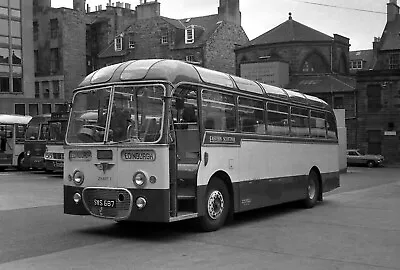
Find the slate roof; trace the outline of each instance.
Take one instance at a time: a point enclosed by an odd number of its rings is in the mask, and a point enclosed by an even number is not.
[[[305,75],[293,76],[287,88],[290,89],[296,89],[303,93],[313,94],[318,93],[329,93],[333,92],[337,93],[344,92],[351,92],[355,91],[356,83],[355,78],[338,75],[328,75]]]
[[[387,22],[383,33],[381,39],[381,45],[382,43],[380,50],[399,50],[400,48],[400,14],[396,15],[396,19],[390,22]]]
[[[332,41],[334,38],[323,33],[311,28],[296,21],[289,17],[289,19],[281,24],[272,29],[247,43],[243,47],[258,45],[280,43],[294,42],[321,41]]]
[[[220,22],[218,14],[214,14],[216,15],[212,15],[197,17],[181,19],[173,19],[162,16],[158,17],[170,24],[177,29],[184,31],[186,27],[191,26],[191,25],[195,26],[195,36],[194,43],[189,44],[185,44],[184,38],[180,40],[176,40],[176,45],[175,43],[174,49],[178,49],[197,48],[203,46],[208,39],[213,34],[220,24]],[[108,47],[101,52],[98,56],[99,58],[116,57],[123,56],[129,53],[125,48],[121,51],[116,52],[114,49],[114,42],[111,42]],[[129,31],[130,27],[129,25],[124,32]],[[135,23],[141,23],[139,21]]]

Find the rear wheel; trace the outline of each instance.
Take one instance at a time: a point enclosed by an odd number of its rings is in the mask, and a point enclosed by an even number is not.
[[[374,167],[375,166],[375,162],[371,160],[367,162],[367,166],[370,168]]]
[[[307,193],[307,197],[303,202],[304,207],[307,208],[311,208],[315,206],[317,202],[319,194],[320,194],[320,186],[318,174],[313,170],[309,174],[308,178]]]
[[[200,217],[199,222],[200,228],[204,231],[213,231],[217,230],[223,226],[228,216],[229,211],[230,207],[230,199],[228,190],[225,184],[221,179],[217,178],[212,178],[207,189],[204,206],[205,214],[204,216]]]

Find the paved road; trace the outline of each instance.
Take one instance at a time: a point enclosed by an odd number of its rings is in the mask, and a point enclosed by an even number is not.
[[[190,269],[364,269],[400,269],[400,195],[399,168],[351,168],[348,173],[342,176],[342,187],[326,196],[324,202],[313,209],[303,210],[292,204],[243,213],[236,216],[235,221],[219,231],[210,233],[199,233],[192,230],[189,222],[166,224],[137,224],[129,228],[120,226],[109,221],[89,217],[67,216],[62,213],[62,180],[60,176],[26,172],[0,172],[0,269]]]

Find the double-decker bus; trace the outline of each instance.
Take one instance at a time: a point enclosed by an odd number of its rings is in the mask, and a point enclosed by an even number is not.
[[[63,171],[64,161],[64,150],[63,148],[69,115],[68,112],[53,112],[48,122],[48,134],[46,146],[46,151],[44,154],[45,170],[48,172]]]
[[[48,135],[48,131],[49,127],[48,123],[51,118],[51,114],[43,114],[39,115],[33,116],[31,120],[29,121],[25,137],[24,149],[25,153],[25,157],[24,161],[25,167],[36,170],[45,170],[44,154],[46,150],[46,146]]]
[[[338,137],[334,113],[327,103],[315,97],[253,81],[174,60],[147,59],[125,62],[105,67],[87,76],[74,92],[66,138],[64,177],[64,214],[89,215],[118,221],[171,222],[186,219],[196,218],[201,228],[206,231],[218,230],[230,214],[297,200],[309,209],[322,199],[323,193],[339,187]]]
[[[31,116],[0,114],[0,170],[4,170],[5,168],[13,166],[18,168],[19,170],[23,169],[24,155],[24,142],[26,127],[28,123],[31,119]]]

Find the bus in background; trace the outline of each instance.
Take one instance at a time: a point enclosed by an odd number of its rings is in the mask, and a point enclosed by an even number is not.
[[[24,155],[24,142],[26,127],[28,123],[32,117],[30,116],[16,115],[0,114],[0,170],[3,170],[8,167],[15,167],[21,170],[23,169]]]
[[[25,137],[24,149],[25,153],[25,157],[24,164],[26,168],[37,170],[45,170],[44,155],[46,150],[46,146],[48,135],[48,123],[51,117],[51,114],[43,114],[39,115],[33,116],[28,125]]]
[[[339,150],[335,115],[327,103],[315,97],[207,69],[176,60],[147,59],[125,62],[105,67],[88,75],[74,92],[66,137],[64,175],[64,214],[87,215],[119,221],[171,222],[187,219],[197,219],[201,229],[208,231],[220,229],[230,214],[292,201],[298,201],[308,209],[320,202],[324,193],[339,187]]]
[[[48,135],[46,146],[46,151],[44,154],[45,170],[48,172],[63,171],[64,161],[64,147],[63,149],[69,114],[66,112],[53,112],[48,122],[48,126],[49,130]]]

